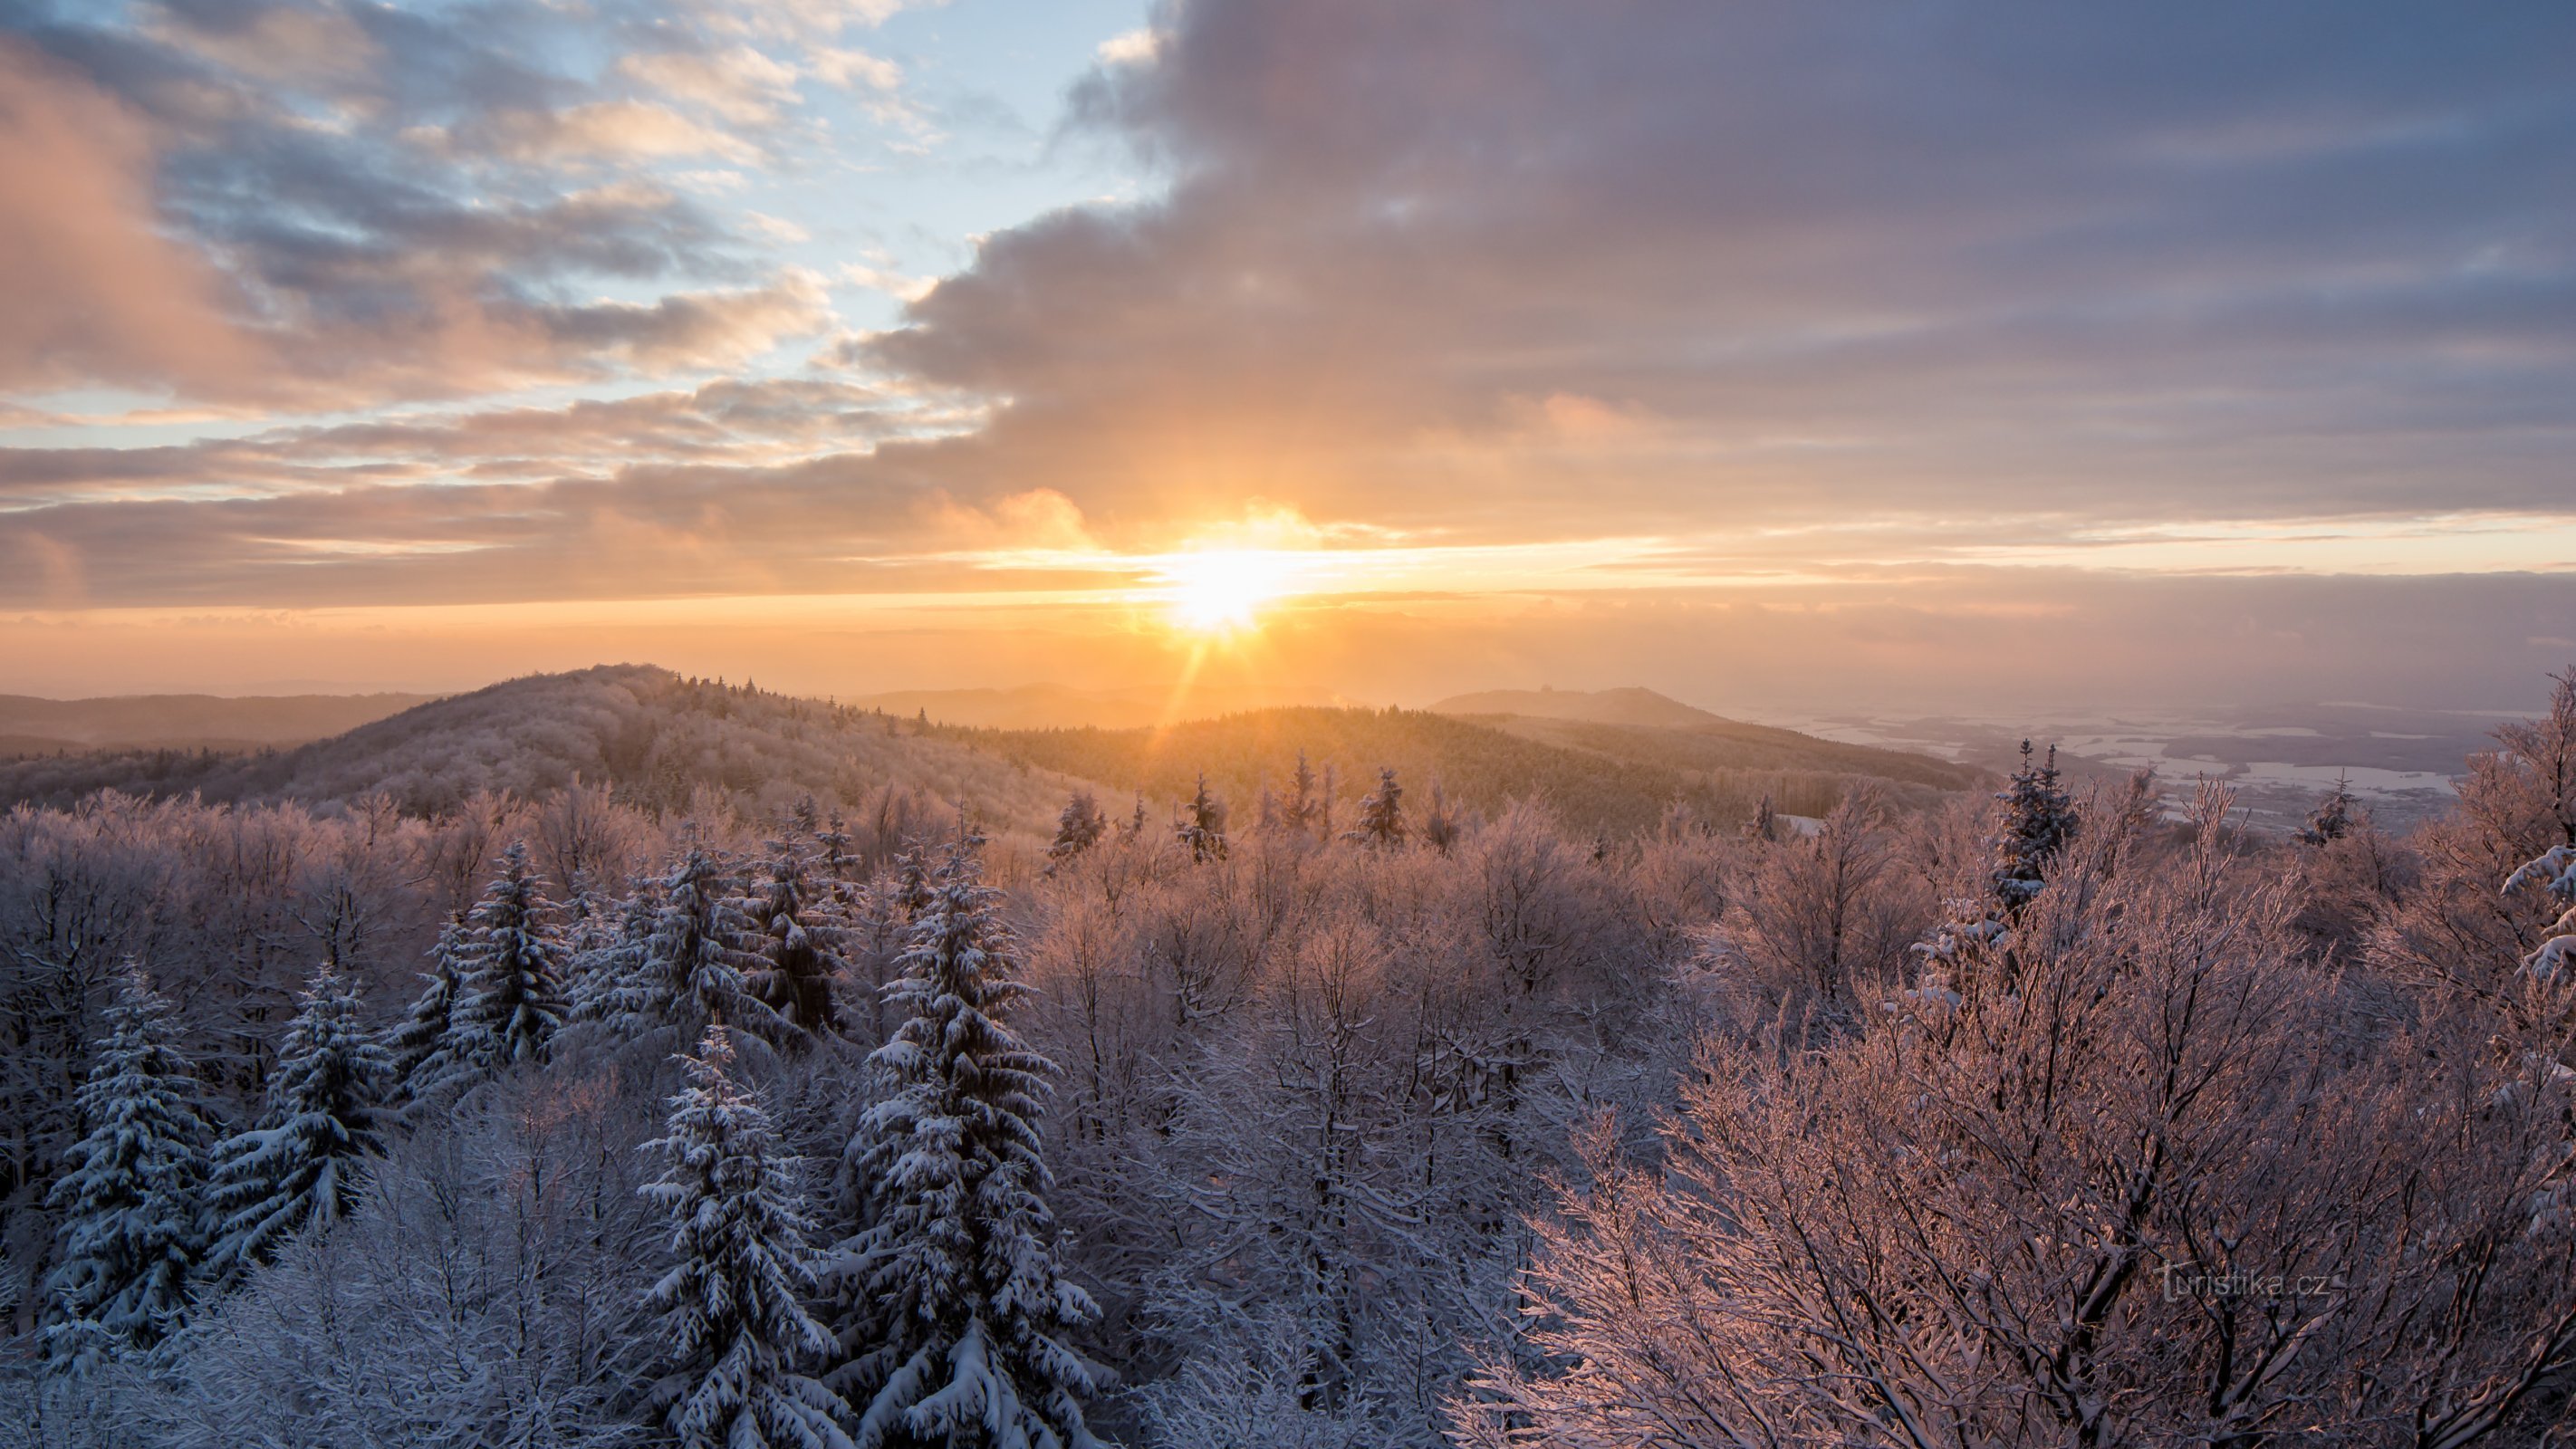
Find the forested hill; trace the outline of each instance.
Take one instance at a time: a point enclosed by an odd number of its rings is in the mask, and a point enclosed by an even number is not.
[[[1790,813],[1822,815],[1852,786],[1866,779],[1902,799],[1918,802],[1977,783],[1977,774],[1922,757],[1840,746],[1775,731],[1815,747],[1810,753],[1729,751],[1720,737],[1501,717],[1466,719],[1430,711],[1288,708],[1258,711],[1152,729],[941,730],[948,737],[1031,765],[1142,792],[1158,820],[1168,803],[1191,795],[1199,773],[1229,803],[1237,830],[1251,825],[1264,787],[1285,794],[1301,751],[1319,776],[1329,767],[1336,777],[1337,809],[1345,810],[1376,783],[1379,767],[1395,767],[1411,808],[1426,807],[1435,781],[1454,807],[1491,816],[1516,798],[1542,802],[1575,830],[1619,836],[1653,828],[1676,801],[1707,822],[1728,826],[1748,816],[1765,794]],[[1545,738],[1535,725],[1564,730],[1565,738]],[[1122,801],[1103,802],[1115,816]]]
[[[480,790],[532,799],[584,780],[643,808],[688,809],[709,792],[754,817],[772,817],[806,794],[835,809],[927,811],[963,803],[993,826],[1044,832],[1069,792],[1092,787],[1115,814],[1139,790],[1158,823],[1204,774],[1248,829],[1264,784],[1284,789],[1302,751],[1318,774],[1333,773],[1335,810],[1349,811],[1389,765],[1424,809],[1435,781],[1458,810],[1491,816],[1516,799],[1535,799],[1583,832],[1623,836],[1654,828],[1676,801],[1710,824],[1733,825],[1767,795],[1785,812],[1820,816],[1861,779],[1915,805],[1980,783],[1974,772],[1933,760],[1717,720],[1675,728],[1503,715],[1462,718],[1422,711],[1297,707],[1260,710],[1155,729],[980,729],[948,725],[633,665],[606,665],[567,674],[528,677],[429,702],[307,745],[246,751],[126,749],[0,761],[0,803],[65,807],[104,788],[158,799],[197,795],[211,803],[351,800],[380,793],[408,812],[441,813]]]
[[[922,807],[963,802],[992,824],[1033,829],[1047,827],[1074,783],[921,731],[886,715],[633,665],[605,665],[571,673],[528,677],[428,703],[325,740],[290,749],[234,753],[134,750],[0,761],[0,802],[63,806],[104,788],[160,798],[198,794],[210,802],[350,800],[380,791],[411,812],[440,812],[479,790],[537,797],[580,780],[613,788],[627,801],[649,807],[684,808],[701,791],[715,791],[756,815],[774,815],[804,795],[854,809],[885,804],[891,791]]]

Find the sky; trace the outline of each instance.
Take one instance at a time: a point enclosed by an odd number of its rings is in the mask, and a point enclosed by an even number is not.
[[[630,659],[816,693],[1016,684],[1274,686],[1412,704],[1474,687],[1647,685],[1711,706],[1943,708],[2337,699],[2471,709],[2524,708],[2576,654],[2576,10],[2552,0],[2461,7],[2233,0],[2113,7],[1998,0],[1766,6],[1710,0],[948,0],[189,0],[0,4],[0,693],[456,689],[530,671]]]

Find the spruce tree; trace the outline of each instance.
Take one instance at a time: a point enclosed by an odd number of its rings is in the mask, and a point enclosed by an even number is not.
[[[749,923],[748,949],[759,963],[751,970],[749,983],[761,1000],[806,1038],[817,1039],[840,1028],[833,997],[833,981],[844,967],[837,948],[841,931],[834,900],[827,891],[818,892],[811,886],[804,855],[788,841],[771,841],[764,882],[735,899],[734,910]]]
[[[1291,792],[1285,804],[1284,815],[1287,823],[1302,831],[1313,827],[1318,819],[1317,778],[1305,752],[1300,750],[1291,782]]]
[[[348,1215],[367,1159],[381,1152],[380,1104],[392,1080],[392,1056],[365,1028],[359,997],[347,980],[326,966],[311,979],[280,1048],[278,1068],[269,1082],[269,1104],[262,1128],[230,1137],[217,1146],[208,1196],[216,1232],[206,1259],[206,1277],[224,1283],[273,1258],[287,1236],[309,1225],[326,1225]]]
[[[2047,866],[2076,834],[2079,822],[2068,793],[2062,788],[2053,744],[2042,759],[2035,757],[2030,740],[2021,743],[2021,763],[2006,789],[1996,796],[2004,808],[1999,832],[1990,840],[1995,862],[1992,874],[1997,903],[2013,912],[2041,891]]]
[[[1226,811],[1224,803],[1210,792],[1205,776],[1202,772],[1198,777],[1193,797],[1184,807],[1184,815],[1174,827],[1175,836],[1189,851],[1194,862],[1224,859],[1229,851],[1225,833]]]
[[[176,1329],[187,1307],[189,1280],[202,1246],[203,1192],[211,1130],[202,1108],[199,1080],[178,1049],[171,1007],[128,962],[106,1016],[109,1032],[76,1102],[84,1132],[47,1201],[63,1214],[58,1230],[60,1261],[47,1279],[52,1322],[47,1327],[48,1357],[59,1367],[79,1367],[100,1354],[150,1349]]]
[[[1420,832],[1423,842],[1445,856],[1461,834],[1459,823],[1447,800],[1442,782],[1435,777],[1431,789],[1431,801]]]
[[[603,979],[583,1006],[583,1016],[604,1021],[614,1033],[631,1038],[662,1031],[677,1033],[680,1041],[695,1041],[710,1023],[722,1023],[772,1036],[784,1025],[774,1011],[749,991],[746,976],[764,966],[758,957],[741,948],[747,925],[729,903],[728,879],[717,857],[693,845],[662,888],[640,939],[633,939],[604,964]]]
[[[452,919],[445,924],[431,953],[431,970],[420,974],[425,986],[391,1036],[390,1053],[394,1090],[404,1098],[416,1097],[428,1084],[432,1061],[447,1038],[460,982],[460,960],[463,947],[463,923]]]
[[[1089,850],[1107,831],[1107,821],[1090,790],[1075,792],[1060,813],[1057,832],[1048,850],[1049,871]]]
[[[666,1135],[649,1145],[667,1157],[666,1171],[643,1191],[670,1215],[675,1266],[652,1288],[647,1303],[660,1312],[667,1337],[666,1368],[651,1397],[684,1449],[848,1449],[850,1441],[838,1423],[847,1405],[806,1370],[831,1352],[834,1340],[801,1304],[814,1282],[794,1159],[781,1150],[765,1111],[728,1073],[733,1054],[724,1027],[709,1026],[694,1057],[683,1057],[688,1084],[674,1099]]]
[[[446,1031],[434,1056],[415,1073],[417,1097],[452,1096],[517,1064],[545,1062],[554,1036],[568,1016],[565,952],[546,926],[551,907],[532,869],[523,843],[515,843],[502,854],[499,870],[470,914],[457,951],[458,979]]]
[[[981,884],[977,837],[950,847],[931,902],[911,928],[901,977],[887,994],[912,1014],[872,1059],[888,1090],[863,1116],[850,1148],[850,1166],[876,1207],[870,1226],[835,1247],[829,1272],[845,1310],[838,1342],[846,1357],[832,1379],[861,1414],[854,1439],[862,1449],[928,1449],[932,1446],[1013,1445],[1060,1449],[1092,1445],[1080,1405],[1097,1388],[1093,1369],[1063,1341],[1068,1330],[1098,1313],[1088,1296],[1065,1278],[1058,1263],[1039,1123],[1052,1064],[1023,1045],[1001,1017],[1029,989],[1017,979],[1016,945],[996,914],[999,893]]]
[[[1402,845],[1407,831],[1401,813],[1402,790],[1393,766],[1381,767],[1378,787],[1361,801],[1357,826],[1344,834],[1344,839],[1382,849]]]
[[[2339,774],[2334,790],[2321,801],[2295,836],[2301,843],[2314,847],[2321,847],[2346,836],[2356,825],[2356,800],[2349,791],[2347,774]]]

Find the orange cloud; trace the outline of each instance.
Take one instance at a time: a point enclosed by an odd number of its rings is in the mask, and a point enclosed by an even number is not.
[[[143,118],[106,93],[21,45],[0,39],[0,295],[0,388],[24,392],[82,384],[102,377],[224,395],[239,390],[235,380],[256,366],[256,348],[221,315],[222,282],[201,257],[161,234],[152,196],[153,138]]]

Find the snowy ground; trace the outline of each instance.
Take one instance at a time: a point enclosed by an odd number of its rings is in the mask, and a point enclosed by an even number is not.
[[[2009,718],[1843,713],[1769,715],[1762,720],[1836,740],[1911,750],[1997,769],[2009,769],[2022,737],[2057,746],[2070,775],[2113,774],[2152,764],[2171,787],[2215,776],[2234,785],[2253,825],[2277,829],[2295,826],[2340,776],[2385,826],[2401,830],[2448,807],[2454,797],[2453,782],[2469,752],[2492,747],[2490,732],[2503,716],[2482,712],[2413,710],[2341,703],[2263,706],[2194,713],[2041,711]]]

